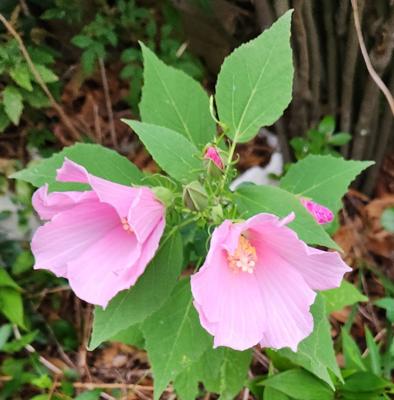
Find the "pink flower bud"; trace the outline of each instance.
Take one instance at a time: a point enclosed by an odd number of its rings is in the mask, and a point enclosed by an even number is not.
[[[224,165],[222,160],[217,149],[213,146],[209,146],[206,151],[204,157],[204,159],[211,160],[218,168],[222,170],[224,169]]]
[[[322,205],[315,202],[306,198],[300,198],[300,200],[303,205],[312,216],[313,216],[317,223],[321,224],[325,224],[330,223],[334,219],[334,215],[331,210],[330,210]]]

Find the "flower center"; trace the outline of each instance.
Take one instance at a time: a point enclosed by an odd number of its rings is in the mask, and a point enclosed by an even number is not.
[[[256,249],[252,246],[248,239],[241,235],[239,241],[237,248],[233,254],[228,253],[227,257],[229,264],[229,266],[232,270],[237,272],[241,271],[251,273],[253,272],[256,265],[257,257],[256,253]]]
[[[134,232],[133,231],[128,222],[127,218],[121,218],[121,220],[122,226],[125,231],[130,234],[130,233]]]

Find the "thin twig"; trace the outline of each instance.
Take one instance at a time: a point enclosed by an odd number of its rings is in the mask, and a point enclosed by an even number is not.
[[[61,369],[60,369],[41,355],[39,355],[39,361],[48,369],[52,372],[57,375],[59,375],[63,373]],[[13,330],[15,338],[19,340],[21,337],[21,335],[17,326],[13,324]],[[33,353],[39,354],[32,345],[29,344],[24,347],[28,352]]]
[[[75,140],[80,140],[81,136],[74,126],[71,120],[66,114],[62,108],[57,102],[51,93],[34,64],[25,46],[21,37],[3,15],[0,12],[0,20],[6,28],[9,33],[13,36],[18,43],[20,50],[28,65],[33,75],[37,82],[48,98],[50,102],[52,107],[56,110],[60,118],[64,124],[68,129],[72,136]]]
[[[354,23],[360,47],[366,66],[371,77],[382,92],[386,98],[391,110],[391,111],[394,116],[394,99],[389,90],[378,74],[373,67],[366,48],[364,40],[362,34],[361,27],[359,19],[357,0],[351,0],[352,7],[353,9]]]
[[[104,92],[105,100],[107,111],[111,136],[113,145],[116,148],[118,148],[117,136],[116,133],[113,114],[111,99],[110,97],[108,81],[104,63],[103,59],[100,56],[99,60],[99,64],[101,76]]]

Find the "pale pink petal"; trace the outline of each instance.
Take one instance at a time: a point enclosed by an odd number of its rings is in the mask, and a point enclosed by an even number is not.
[[[295,352],[299,343],[313,331],[313,318],[310,312],[310,307],[313,303],[315,299],[316,293],[310,289],[301,276],[290,264],[285,261],[268,247],[264,245],[256,246],[258,254],[258,261],[254,274],[258,282],[265,310],[265,329],[260,342],[261,346],[277,349],[285,347],[289,347]]]
[[[140,276],[144,271],[146,267],[152,259],[157,251],[159,246],[160,240],[164,231],[165,225],[165,221],[163,217],[157,224],[152,232],[142,245],[141,253],[139,259],[130,272],[130,277],[127,271],[125,271],[125,275],[130,282],[134,285],[135,279],[133,282],[134,277]]]
[[[214,346],[227,346],[237,350],[244,350],[255,345],[261,340],[265,323],[265,317],[264,308],[258,286],[254,275],[234,271],[229,268],[226,257],[226,251],[222,248],[222,243],[218,243],[229,228],[228,224],[215,229],[207,259],[203,267],[191,277],[191,284],[194,300],[194,304],[199,313],[201,323],[206,330],[214,336]]]
[[[143,187],[134,189],[136,194],[128,213],[128,223],[136,235],[140,243],[143,243],[151,234],[156,227],[164,218],[165,208],[161,202],[157,201],[153,193],[150,189]]]
[[[74,162],[65,158],[64,162],[61,168],[57,170],[57,180],[64,182],[73,182],[88,183],[95,192],[102,202],[106,202],[114,207],[118,213],[120,217],[127,217],[130,205],[138,193],[137,189],[109,181],[90,174],[88,172],[85,168]]]
[[[261,214],[248,220],[248,228],[257,232],[258,241],[265,243],[271,249],[300,273],[307,284],[314,290],[324,290],[334,288],[339,286],[345,273],[352,270],[343,261],[337,252],[329,252],[320,250],[307,246],[304,242],[300,240],[295,232],[289,228],[282,225],[280,219],[270,214]],[[269,215],[269,217],[264,216]]]
[[[71,209],[55,215],[51,221],[38,228],[32,239],[31,247],[35,260],[35,269],[48,269],[58,276],[67,277],[67,263],[78,256],[92,245],[103,237],[116,226],[121,226],[119,217],[113,208],[103,203],[95,202],[80,204]],[[99,264],[99,259],[95,261]]]
[[[40,217],[41,219],[48,220],[60,212],[68,210],[81,203],[97,201],[97,195],[92,191],[84,191],[80,192],[74,191],[48,193],[48,185],[45,185],[36,190],[32,197],[32,203],[33,207]]]
[[[105,307],[111,299],[120,291],[128,288],[134,284],[145,268],[136,270],[135,266],[141,253],[141,247],[134,234],[126,233],[119,224],[118,225],[84,251],[80,256],[69,261],[67,265],[69,282],[72,289],[78,297],[90,303]]]

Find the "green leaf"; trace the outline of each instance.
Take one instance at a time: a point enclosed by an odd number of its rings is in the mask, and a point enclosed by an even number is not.
[[[329,115],[327,116],[325,116],[321,121],[318,126],[318,129],[319,133],[324,134],[330,134],[334,133],[335,127],[335,120],[333,116]]]
[[[375,305],[386,310],[387,318],[390,322],[394,323],[394,298],[384,297],[386,298],[382,298],[374,302]]]
[[[352,136],[348,133],[343,132],[341,133],[336,133],[335,135],[331,136],[328,143],[335,146],[341,146],[346,144],[351,140]]]
[[[381,224],[385,230],[389,231],[390,232],[394,232],[394,207],[391,207],[384,210],[381,216]]]
[[[185,368],[189,367],[194,361],[198,360],[207,348],[212,345],[212,340],[205,330],[201,327],[198,316],[193,304],[189,279],[184,279],[178,283],[171,296],[161,309],[151,316],[142,324],[142,328],[146,342],[146,346],[154,377],[154,400],[159,399],[161,394],[172,380]]]
[[[215,349],[210,348],[204,353],[200,359],[181,372],[174,380],[174,386],[177,393],[182,399],[196,399],[191,394],[197,392],[198,383],[202,382],[208,391],[219,394],[221,399],[233,399],[240,391],[244,386],[252,357],[252,353],[250,350],[241,352],[224,347]]]
[[[376,375],[369,372],[357,372],[348,378],[347,379],[345,385],[341,389],[345,391],[356,392],[358,393],[363,392],[370,392],[382,390],[387,387],[391,385],[391,383]]]
[[[364,362],[362,358],[360,350],[354,340],[345,329],[342,329],[342,341],[343,353],[345,361],[345,365],[347,369],[354,369],[358,370],[365,371],[366,369]]]
[[[101,343],[112,338],[120,332],[131,326],[139,323],[143,321],[162,306],[169,297],[175,285],[183,265],[183,254],[182,239],[178,232],[175,232],[164,238],[157,254],[144,273],[133,287],[120,293],[109,303],[108,307],[104,311],[101,307],[96,307],[95,311],[92,336],[89,349],[93,350]]]
[[[375,162],[368,161],[359,161],[347,160],[329,155],[324,156],[318,155],[309,155],[308,157],[292,165],[286,174],[281,180],[280,187],[299,196],[309,198],[327,207],[335,214],[341,207],[341,200],[343,196],[347,191],[348,187],[358,174]]]
[[[38,333],[38,331],[32,331],[34,332],[29,332],[29,333],[20,337],[20,338],[13,341],[7,343],[3,346],[2,351],[9,353],[12,353],[17,352],[21,350],[35,339]]]
[[[25,64],[16,64],[10,71],[10,75],[15,82],[21,87],[29,91],[30,91],[34,90],[31,84],[30,72],[28,66]]]
[[[98,389],[94,389],[96,390],[92,390],[86,391],[77,396],[74,400],[99,400],[101,396],[102,391]]]
[[[0,268],[0,290],[2,290],[2,288],[6,287],[14,289],[18,291],[20,291],[22,290],[19,285],[15,282],[4,268]]]
[[[215,123],[210,114],[209,109],[209,100],[207,95],[201,86],[193,79],[181,71],[166,65],[147,47],[141,43],[142,50],[144,61],[144,85],[142,91],[142,96],[140,106],[140,113],[143,122],[149,123],[166,127],[183,135],[192,143],[201,148],[205,146],[208,142],[212,141],[216,134],[216,128]],[[160,107],[156,106],[160,103]]]
[[[182,135],[170,129],[154,125],[133,120],[122,120],[134,130],[159,166],[171,176],[180,181],[189,181],[196,180],[202,168],[202,162],[197,158],[201,152],[190,142]]]
[[[299,369],[292,369],[272,376],[262,382],[265,387],[273,388],[297,400],[330,400],[334,399],[334,392],[324,383],[306,371]]]
[[[243,216],[249,217],[259,213],[266,212],[274,214],[280,217],[284,217],[293,212],[296,216],[295,220],[288,225],[291,228],[299,235],[300,239],[310,244],[314,244],[339,249],[338,245],[330,238],[321,225],[317,224],[313,218],[302,205],[297,197],[285,190],[272,186],[261,186],[249,184],[239,187],[234,194],[235,200]]]
[[[285,394],[271,387],[266,387],[264,391],[264,395],[263,400],[289,400],[290,398]]]
[[[39,64],[36,64],[35,67],[41,78],[45,83],[50,83],[57,82],[59,79],[57,75],[51,70],[47,67],[43,65]]]
[[[330,370],[342,381],[342,376],[336,361],[335,353],[331,336],[331,328],[326,316],[325,306],[323,297],[319,294],[311,309],[314,319],[314,329],[311,335],[305,339],[299,344],[297,353],[287,348],[277,351],[280,356],[285,357],[295,364],[301,366],[324,381],[334,389],[334,386],[330,374]]]
[[[36,187],[44,185],[46,183],[54,184],[56,175],[56,169],[60,168],[63,162],[65,157],[83,166],[92,174],[114,182],[126,185],[135,184],[139,184],[143,176],[136,166],[124,157],[114,151],[98,145],[92,144],[83,144],[79,143],[65,148],[60,152],[47,159],[42,160],[39,164],[29,167],[12,175],[11,178],[17,179],[29,182]]]
[[[293,72],[292,55],[290,44],[290,28],[292,11],[289,11],[274,23],[271,28],[264,31],[261,35],[236,49],[225,59],[218,76],[216,88],[216,102],[220,119],[229,129],[228,134],[232,139],[238,142],[246,142],[256,135],[260,127],[273,124],[282,114],[291,100]]]
[[[22,297],[20,292],[8,287],[2,287],[0,290],[0,310],[9,321],[20,326],[20,327],[25,328],[24,319],[24,314]]]
[[[0,104],[0,133],[4,131],[9,126],[11,122],[8,116],[5,112],[4,108],[2,104]]]
[[[354,285],[344,280],[343,280],[340,287],[333,289],[322,291],[321,294],[326,300],[326,310],[327,314],[340,310],[347,306],[352,305],[358,302],[363,302],[368,301],[368,297],[364,296]]]
[[[12,325],[10,324],[2,324],[0,327],[0,350],[1,350],[12,334]]]
[[[23,109],[22,95],[16,87],[12,86],[7,86],[3,92],[3,98],[4,110],[7,115],[14,124],[18,126],[20,119]]]
[[[140,348],[144,348],[145,344],[144,336],[143,335],[140,324],[131,325],[131,326],[119,332],[109,340],[119,342],[129,345]]]
[[[89,36],[83,35],[77,35],[72,38],[71,43],[76,46],[80,48],[84,49],[88,47],[92,44],[93,41],[92,40]]]
[[[369,351],[368,356],[369,363],[370,369],[375,375],[380,376],[382,371],[381,360],[379,350],[379,348],[376,342],[375,342],[371,332],[367,326],[365,326],[365,334],[368,351]]]

